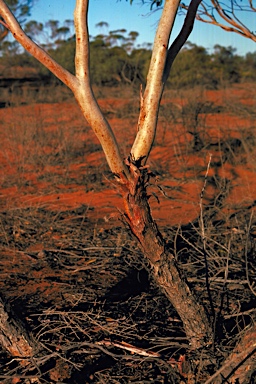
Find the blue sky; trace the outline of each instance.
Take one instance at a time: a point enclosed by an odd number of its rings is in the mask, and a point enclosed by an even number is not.
[[[109,30],[114,30],[123,28],[128,31],[135,31],[139,32],[138,43],[153,43],[154,35],[160,15],[160,11],[149,14],[149,6],[146,4],[142,5],[141,0],[134,0],[132,7],[129,1],[107,0],[91,0],[89,10],[89,30],[91,35],[94,36],[102,32],[102,31],[95,27],[96,24],[103,21],[109,23]],[[231,46],[237,49],[237,53],[242,55],[248,52],[256,52],[256,43],[237,34],[224,31],[214,26],[196,21],[194,29],[189,39],[192,43],[203,46],[211,51],[216,43],[225,46]],[[50,19],[63,21],[67,19],[73,19],[73,13],[75,5],[75,0],[37,0],[35,6],[33,7],[30,19],[44,22]],[[172,33],[171,40],[173,40],[179,31],[183,21],[183,16],[178,16]],[[256,14],[252,13],[246,16],[245,20],[246,24],[256,26]]]

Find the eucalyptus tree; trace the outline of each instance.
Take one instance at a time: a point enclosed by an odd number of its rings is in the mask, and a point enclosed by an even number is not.
[[[89,61],[89,35],[87,22],[88,6],[89,0],[77,0],[74,15],[74,20],[76,40],[75,71],[74,75],[65,69],[27,36],[8,7],[5,1],[0,0],[0,13],[3,25],[10,30],[16,40],[31,54],[72,90],[84,117],[92,128],[100,143],[105,154],[106,160],[115,178],[117,187],[122,195],[124,206],[123,218],[136,238],[146,260],[150,274],[156,283],[173,305],[182,321],[189,344],[190,362],[189,382],[195,382],[198,364],[203,359],[205,367],[212,364],[211,353],[214,349],[215,335],[215,320],[214,315],[210,316],[206,308],[192,291],[174,255],[170,252],[165,240],[151,214],[147,189],[151,175],[147,163],[155,139],[158,120],[159,108],[164,88],[174,60],[191,33],[201,0],[192,0],[186,7],[186,16],[178,36],[170,42],[171,34],[179,8],[185,6],[178,0],[152,1],[152,6],[163,6],[154,41],[145,89],[141,89],[140,102],[140,109],[137,126],[137,133],[133,144],[126,158],[122,157],[119,145],[109,123],[103,114],[94,95],[91,84]],[[205,381],[219,383],[228,377],[233,383],[237,379],[236,366],[241,365],[246,361],[248,369],[244,371],[242,382],[246,382],[246,378],[252,373],[255,366],[255,361],[252,356],[256,346],[254,337],[256,332],[255,327],[251,327],[235,349],[219,368],[219,362],[215,367],[215,373]],[[218,9],[218,3],[214,0],[212,5]],[[242,345],[243,351],[239,353]]]

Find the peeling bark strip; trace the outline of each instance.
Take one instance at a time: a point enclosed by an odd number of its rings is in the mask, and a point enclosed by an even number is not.
[[[213,334],[210,323],[203,306],[199,304],[197,299],[192,293],[187,283],[179,270],[174,256],[170,254],[166,247],[165,242],[155,222],[152,217],[148,201],[147,189],[149,178],[149,174],[147,166],[138,168],[129,158],[126,162],[130,172],[130,177],[128,181],[123,175],[120,175],[120,181],[122,194],[124,199],[125,213],[125,219],[131,230],[138,240],[143,253],[150,264],[151,269],[151,273],[157,285],[165,294],[175,308],[180,317],[183,322],[184,329],[192,349],[202,348],[213,343]]]
[[[156,263],[160,261],[163,253],[165,253],[165,243],[161,234],[159,231],[157,226],[151,215],[146,188],[150,177],[147,166],[139,168],[127,159],[125,164],[128,166],[130,173],[130,177],[128,181],[124,175],[120,175],[122,193],[124,200],[126,219],[130,228],[139,241],[145,255],[151,263]],[[149,243],[151,247],[148,247]]]
[[[36,347],[35,342],[28,334],[22,324],[12,316],[9,313],[6,309],[3,301],[0,297],[0,344],[11,356],[16,357],[25,358],[20,363],[24,366],[28,364],[28,359],[35,355],[35,351],[39,351]]]

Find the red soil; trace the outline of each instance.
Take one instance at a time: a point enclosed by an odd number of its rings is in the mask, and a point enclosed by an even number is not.
[[[93,209],[88,210],[88,217],[96,222],[102,218],[117,217],[122,209],[122,201],[110,175],[102,152],[96,138],[84,120],[76,104],[72,103],[42,104],[0,109],[0,139],[2,144],[0,154],[1,210],[38,206],[54,211],[76,208],[83,204]],[[255,199],[256,182],[255,173],[255,149],[249,148],[248,139],[255,133],[255,113],[249,113],[247,109],[243,110],[243,105],[250,106],[255,98],[255,90],[240,86],[231,90],[217,91],[205,91],[201,96],[204,102],[210,101],[226,109],[223,113],[210,113],[200,116],[202,120],[197,129],[208,144],[199,152],[193,151],[193,138],[180,119],[174,123],[160,117],[159,129],[149,162],[150,168],[159,174],[158,181],[153,181],[152,192],[158,196],[159,203],[153,194],[151,198],[153,215],[161,225],[175,225],[184,224],[198,217],[200,197],[208,162],[211,154],[212,158],[208,177],[216,176],[228,179],[232,186],[226,202],[232,207],[239,205],[250,205]],[[121,111],[130,100],[113,98],[99,101],[104,111],[110,111],[109,119],[123,152],[127,155],[136,131],[136,118],[116,118],[114,114]],[[227,142],[226,150],[232,137],[240,140],[242,149],[230,148],[227,160],[221,144]],[[183,106],[192,101],[185,98],[169,98],[163,102],[171,107],[172,102]],[[204,196],[206,202],[218,191],[212,186],[207,184]],[[97,172],[104,176],[97,179]],[[242,110],[234,109],[236,104]]]

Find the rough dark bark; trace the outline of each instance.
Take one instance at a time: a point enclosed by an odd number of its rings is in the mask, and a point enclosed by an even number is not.
[[[120,175],[122,195],[124,199],[125,211],[125,218],[131,230],[138,240],[143,253],[150,265],[151,269],[151,274],[159,288],[163,291],[175,308],[180,317],[183,322],[184,329],[192,349],[202,348],[213,343],[213,334],[211,326],[203,306],[198,301],[191,291],[185,279],[182,275],[180,270],[174,257],[167,249],[166,244],[155,222],[152,217],[148,202],[147,187],[149,177],[149,173],[147,167],[138,167],[129,160],[126,161],[130,172],[129,182],[124,176]]]
[[[20,358],[20,364],[24,366],[28,364],[30,360],[38,351],[38,346],[36,342],[29,334],[26,330],[22,323],[7,309],[5,303],[0,296],[0,344],[4,350],[8,352],[11,356]]]

